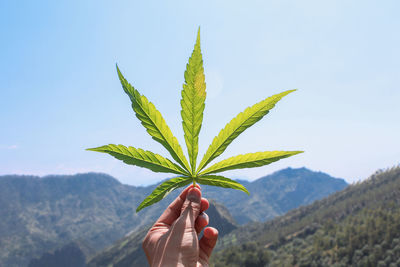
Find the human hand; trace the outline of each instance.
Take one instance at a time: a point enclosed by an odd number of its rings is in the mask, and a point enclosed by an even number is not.
[[[142,244],[150,266],[193,266],[202,267],[209,266],[209,258],[216,243],[218,236],[218,232],[215,228],[209,227],[205,228],[203,236],[199,241],[198,235],[201,231],[208,223],[208,216],[203,212],[209,207],[209,203],[206,199],[201,197],[201,192],[200,187],[191,185],[184,190],[168,207],[148,232]]]

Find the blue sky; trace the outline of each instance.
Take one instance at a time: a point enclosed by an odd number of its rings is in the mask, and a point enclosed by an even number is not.
[[[208,92],[198,155],[202,156],[212,139],[227,122],[247,107],[275,93],[294,88],[300,89],[283,99],[270,114],[236,139],[220,159],[242,153],[270,150],[305,150],[305,153],[265,167],[227,172],[225,176],[253,180],[284,167],[305,167],[325,172],[351,182],[363,179],[378,169],[392,166],[400,163],[400,33],[399,1],[74,1],[0,1],[0,174],[67,174],[92,171],[109,173],[125,183],[140,185],[151,184],[169,176],[124,164],[104,154],[89,152],[83,149],[110,143],[119,143],[151,150],[166,156],[164,149],[149,137],[132,112],[129,100],[120,86],[115,69],[117,62],[127,79],[159,109],[182,145],[184,145],[179,104],[185,66],[194,44],[197,28],[201,25],[201,41]]]

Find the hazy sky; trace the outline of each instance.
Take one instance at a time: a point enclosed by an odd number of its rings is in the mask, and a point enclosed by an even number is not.
[[[184,143],[180,114],[180,95],[186,63],[194,45],[197,28],[201,25],[201,41],[208,93],[200,142],[199,157],[203,155],[212,139],[227,122],[247,107],[275,93],[294,88],[300,89],[283,99],[265,118],[239,136],[220,158],[243,153],[270,150],[306,150],[304,153],[265,167],[224,173],[230,177],[253,180],[282,168],[303,166],[328,173],[351,182],[366,178],[377,169],[389,167],[400,163],[400,1],[394,1],[183,1],[70,1],[0,1],[0,174],[69,174],[92,171],[109,173],[125,183],[137,185],[152,184],[170,175],[156,174],[141,168],[126,165],[105,154],[85,151],[86,148],[112,143],[136,146],[168,156],[163,147],[149,137],[131,110],[130,101],[121,88],[115,69],[117,63],[127,79],[159,109],[183,147]]]

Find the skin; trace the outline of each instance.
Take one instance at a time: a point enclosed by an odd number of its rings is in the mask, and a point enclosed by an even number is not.
[[[146,254],[150,266],[185,266],[189,267],[193,266],[200,267],[204,267],[209,266],[209,259],[218,237],[218,232],[215,228],[209,227],[205,228],[203,236],[199,241],[198,235],[208,223],[208,216],[204,211],[208,209],[209,203],[207,199],[201,197],[201,191],[200,187],[191,185],[184,190],[168,207],[148,232],[143,242],[143,248]]]

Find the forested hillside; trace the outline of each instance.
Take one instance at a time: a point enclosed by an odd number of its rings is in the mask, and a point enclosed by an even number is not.
[[[155,207],[146,211],[139,216],[134,212],[135,206],[151,188],[136,188],[123,185],[109,175],[91,173],[72,176],[51,176],[43,178],[32,176],[6,176],[0,177],[0,266],[14,267],[26,266],[31,259],[39,256],[48,251],[59,249],[72,241],[82,241],[92,248],[89,252],[101,249],[118,239],[130,230],[141,226],[146,221],[155,217],[155,212],[163,207]]]
[[[215,254],[213,258],[213,266],[400,266],[400,166],[386,171],[380,171],[361,183],[354,184],[341,191],[308,206],[299,208],[291,211],[285,215],[265,223],[257,223],[244,226],[236,230],[221,240],[220,245],[222,250]]]

